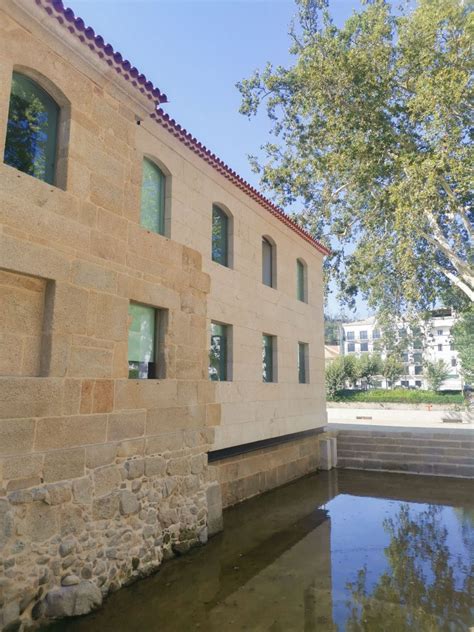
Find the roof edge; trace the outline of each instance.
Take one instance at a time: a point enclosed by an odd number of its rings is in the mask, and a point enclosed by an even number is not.
[[[167,101],[167,96],[163,93],[143,74],[108,43],[104,39],[101,35],[95,33],[93,28],[86,25],[83,19],[75,15],[74,11],[70,8],[65,7],[62,0],[33,0],[36,4],[44,10],[50,17],[54,18],[73,35],[74,35],[86,46],[127,81],[143,95],[153,102],[157,108]]]
[[[160,108],[157,112],[150,115],[155,121],[172,134],[192,151],[213,167],[217,171],[287,226],[289,228],[314,247],[323,255],[331,255],[331,250],[313,237],[309,232],[304,229],[282,209],[267,198],[254,187],[251,185],[199,141],[190,133]]]

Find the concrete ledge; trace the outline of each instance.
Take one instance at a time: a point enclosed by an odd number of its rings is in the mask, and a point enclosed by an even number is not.
[[[439,429],[428,428],[408,430],[402,427],[380,427],[376,429],[366,425],[337,424],[328,426],[328,430],[337,432],[338,454],[338,464],[339,468],[423,474],[467,478],[474,478],[474,429],[465,430]]]

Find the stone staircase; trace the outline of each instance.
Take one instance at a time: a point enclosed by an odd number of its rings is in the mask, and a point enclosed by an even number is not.
[[[412,473],[474,478],[474,429],[445,430],[441,429],[415,429],[409,432],[405,429],[395,428],[372,429],[367,427],[343,427],[334,425],[327,428],[337,432],[337,445],[338,467],[365,470],[380,470]]]

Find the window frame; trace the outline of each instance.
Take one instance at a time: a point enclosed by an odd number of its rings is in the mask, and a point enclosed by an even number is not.
[[[347,345],[347,352],[350,353],[355,353],[355,342],[348,342]],[[350,348],[351,346],[353,347],[352,349]]]
[[[278,370],[277,365],[277,345],[276,336],[270,334],[262,333],[262,379],[263,383],[276,383]],[[270,376],[269,374],[269,379],[266,379],[266,353],[269,348]],[[269,342],[268,346],[265,342]]]
[[[268,287],[275,289],[277,288],[277,260],[276,245],[273,239],[267,235],[262,236],[261,251],[261,272],[262,284]],[[270,255],[270,282],[266,282],[266,266],[265,264],[267,259],[265,255],[265,248],[269,249]]]
[[[140,192],[140,207],[139,224],[146,231],[166,237],[169,236],[167,228],[168,221],[167,214],[167,204],[169,181],[169,175],[155,159],[147,155],[143,155],[142,160],[142,176]],[[144,223],[143,219],[144,215],[144,189],[146,173],[145,172],[145,165],[149,165],[152,169],[154,173],[158,175],[161,180],[159,194],[159,204],[161,208],[158,211],[158,230]]]
[[[212,261],[228,268],[231,268],[231,253],[232,217],[228,211],[224,209],[222,205],[214,202],[212,206],[211,223],[211,257]],[[224,233],[225,251],[223,259],[222,261],[215,257],[214,250],[214,221],[215,215],[219,215],[221,218],[225,218],[225,228]]]
[[[210,326],[209,366],[208,371],[209,380],[216,382],[228,382],[232,381],[232,348],[231,344],[232,340],[232,326],[228,324],[213,320],[212,319]],[[219,358],[218,362],[219,362],[217,373],[214,374],[211,372],[213,367],[212,361],[213,343],[213,338],[224,338],[225,342],[224,346],[222,348],[224,352],[223,357]],[[222,328],[224,333],[213,333],[213,328]],[[217,377],[213,378],[215,374]]]
[[[9,98],[3,152],[3,163],[24,174],[33,177],[48,186],[52,186],[65,190],[67,184],[68,156],[71,110],[70,102],[57,85],[44,75],[32,68],[19,65],[15,65],[10,76]],[[52,169],[52,178],[44,179],[21,169],[5,161],[5,154],[7,150],[8,130],[8,123],[10,111],[10,105],[13,88],[14,74],[23,77],[55,104],[57,111],[54,148],[54,165]]]
[[[298,352],[297,356],[298,362],[297,361],[298,375],[298,384],[310,384],[309,367],[309,344],[298,340]]]
[[[308,303],[308,283],[307,264],[303,259],[299,258],[296,261],[297,268],[296,277],[296,296],[298,300],[304,303]]]
[[[355,332],[353,331],[349,331],[347,332],[346,333],[346,340],[349,341],[355,341]]]
[[[129,325],[128,326],[128,349],[127,353],[128,365],[128,378],[140,380],[161,379],[166,379],[166,357],[164,348],[168,319],[168,311],[139,301],[130,300],[128,308]],[[152,335],[152,350],[150,356],[150,360],[130,359],[131,336],[133,321],[132,306],[142,308],[153,311],[153,321],[151,329]],[[133,363],[140,365],[147,364],[146,374],[140,374],[140,366],[133,370],[130,365]],[[139,370],[138,376],[130,373],[135,370]],[[143,366],[142,370],[144,373],[145,369]]]

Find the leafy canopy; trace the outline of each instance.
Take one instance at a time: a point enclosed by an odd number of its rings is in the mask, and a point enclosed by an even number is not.
[[[342,296],[352,305],[359,291],[372,308],[398,313],[410,307],[423,311],[440,299],[462,308],[474,298],[473,245],[472,170],[472,70],[473,14],[464,0],[418,0],[414,11],[409,4],[396,13],[388,0],[365,0],[340,29],[332,20],[327,0],[298,0],[299,21],[292,29],[294,63],[289,68],[268,66],[238,84],[242,96],[241,113],[251,117],[266,103],[266,111],[272,122],[273,141],[263,146],[263,161],[252,158],[254,168],[260,173],[262,184],[280,204],[288,206],[303,205],[304,210],[295,215],[300,223],[332,247],[333,255],[326,264],[338,284]]]

